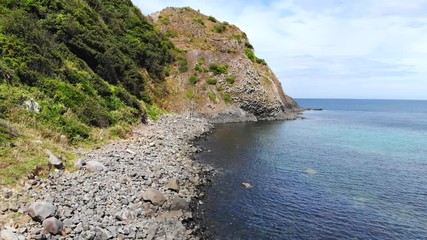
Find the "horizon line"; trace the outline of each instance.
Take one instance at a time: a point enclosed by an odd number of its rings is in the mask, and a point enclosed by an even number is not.
[[[298,99],[317,100],[377,100],[402,101],[427,101],[427,99],[405,99],[381,98],[343,98],[337,97],[339,98],[329,97],[324,98],[322,97],[291,97],[297,100]]]

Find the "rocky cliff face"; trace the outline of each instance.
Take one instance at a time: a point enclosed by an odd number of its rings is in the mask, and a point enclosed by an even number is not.
[[[224,122],[254,120],[265,120],[294,118],[299,107],[293,99],[285,94],[278,79],[267,65],[264,60],[256,57],[253,48],[245,34],[235,26],[224,22],[220,22],[213,17],[206,16],[190,8],[167,8],[162,11],[155,13],[150,16],[156,27],[173,41],[177,48],[182,49],[182,53],[177,62],[170,70],[170,75],[167,80],[169,93],[163,103],[163,107],[179,112],[193,112],[209,118],[216,122]]]

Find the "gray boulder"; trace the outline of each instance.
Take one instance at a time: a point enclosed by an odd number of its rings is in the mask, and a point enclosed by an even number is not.
[[[105,165],[97,161],[87,161],[86,164],[86,169],[92,172],[100,172],[105,170],[106,169]]]
[[[108,230],[100,228],[101,227],[97,227],[95,230],[96,234],[96,239],[105,240],[112,239],[113,237],[113,236]]]
[[[50,203],[46,202],[36,202],[32,204],[31,204],[29,208],[28,209],[28,213],[34,220],[42,222],[43,221],[47,218],[54,215],[57,209],[57,207]]]
[[[166,201],[166,199],[163,193],[158,190],[152,188],[148,188],[142,195],[143,199],[146,201],[148,201],[155,205],[160,206]]]
[[[170,208],[170,210],[174,211],[175,210],[188,210],[189,208],[189,203],[184,199],[178,196],[175,196],[172,201]]]
[[[61,160],[54,155],[50,150],[46,150],[45,152],[49,155],[49,159],[48,159],[50,164],[56,168],[59,169],[63,169],[64,167],[64,166]]]
[[[2,230],[0,234],[0,238],[4,240],[19,240],[18,236],[11,230],[9,229],[5,229],[3,230]]]
[[[28,111],[34,112],[36,113],[40,113],[41,111],[41,107],[37,102],[32,99],[22,98],[19,103],[20,106],[24,109]]]
[[[45,230],[46,231],[54,235],[61,233],[63,226],[62,222],[54,217],[50,217],[50,218],[45,219],[42,224]]]

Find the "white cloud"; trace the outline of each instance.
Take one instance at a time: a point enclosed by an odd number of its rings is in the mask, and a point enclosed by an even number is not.
[[[409,1],[393,0],[371,0],[349,1],[321,0],[277,0],[227,1],[165,0],[153,1],[133,0],[145,14],[160,10],[167,6],[188,6],[236,25],[247,33],[259,56],[266,59],[283,83],[284,88],[291,96],[302,97],[349,97],[364,98],[368,97],[383,98],[420,98],[427,99],[427,15],[427,0],[413,0]],[[388,90],[379,92],[379,88]]]

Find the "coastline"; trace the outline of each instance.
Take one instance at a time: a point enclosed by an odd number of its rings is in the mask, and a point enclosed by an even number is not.
[[[205,176],[213,169],[194,160],[194,154],[201,150],[193,144],[195,139],[205,136],[214,127],[204,119],[180,115],[163,115],[158,122],[140,126],[135,129],[131,138],[114,142],[85,154],[79,163],[87,163],[74,173],[61,170],[52,171],[46,179],[25,180],[19,191],[5,188],[2,192],[1,203],[6,206],[0,210],[2,231],[24,239],[60,239],[73,239],[77,238],[94,239],[195,239],[201,238],[199,224],[193,216],[194,202],[199,200],[203,194],[202,187],[208,180]],[[54,217],[60,222],[61,228],[56,235],[48,233],[41,223],[30,218],[27,213],[33,203],[42,201],[54,205],[56,210],[48,217]],[[100,163],[100,170],[88,171],[90,161]]]

